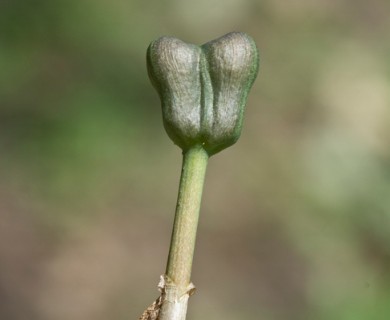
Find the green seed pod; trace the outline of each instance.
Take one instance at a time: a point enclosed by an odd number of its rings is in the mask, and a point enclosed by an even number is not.
[[[214,154],[235,143],[238,139],[241,132],[243,115],[247,96],[258,72],[258,52],[254,42],[247,34],[234,32],[200,46],[185,43],[178,39],[170,37],[161,37],[150,44],[147,54],[147,63],[149,76],[161,99],[164,124],[166,131],[172,140],[185,151],[196,145],[202,145],[209,155]]]

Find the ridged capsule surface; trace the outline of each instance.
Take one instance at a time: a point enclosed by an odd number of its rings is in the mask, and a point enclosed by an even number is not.
[[[149,76],[161,99],[164,124],[166,131],[172,140],[185,151],[196,145],[202,145],[209,155],[214,154],[235,143],[239,137],[241,132],[243,115],[248,94],[258,73],[258,51],[254,42],[247,34],[239,32],[233,32],[200,46],[189,44],[172,37],[162,37],[152,42],[147,50],[147,63]]]

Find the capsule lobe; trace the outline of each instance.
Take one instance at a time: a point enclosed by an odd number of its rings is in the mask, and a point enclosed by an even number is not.
[[[202,48],[205,53],[209,66],[209,72],[213,90],[213,105],[214,115],[212,133],[208,142],[209,153],[215,153],[235,143],[238,139],[241,133],[243,117],[247,96],[257,75],[258,69],[258,52],[255,43],[246,33],[232,32],[222,37],[205,44]]]
[[[200,117],[201,113],[200,108],[201,91],[200,80],[199,63],[201,52],[200,47],[185,43],[178,39],[170,37],[161,37],[150,44],[147,54],[147,62],[149,76],[153,85],[161,98],[164,125],[167,132],[171,139],[184,150],[198,137],[200,129]]]

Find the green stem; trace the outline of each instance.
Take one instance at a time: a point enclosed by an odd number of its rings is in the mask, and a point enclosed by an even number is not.
[[[185,290],[190,283],[193,257],[195,245],[198,220],[205,175],[209,156],[205,150],[200,146],[195,146],[184,153],[176,211],[166,272],[166,274],[173,282],[180,291]]]

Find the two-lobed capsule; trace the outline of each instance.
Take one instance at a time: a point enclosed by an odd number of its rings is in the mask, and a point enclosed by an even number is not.
[[[210,156],[234,144],[238,139],[241,132],[242,122],[247,96],[257,75],[259,62],[258,51],[253,40],[244,33],[234,32],[200,46],[189,44],[172,37],[161,37],[150,44],[147,53],[147,63],[149,76],[161,99],[164,124],[166,130],[172,141],[185,151],[197,145],[201,145]]]

